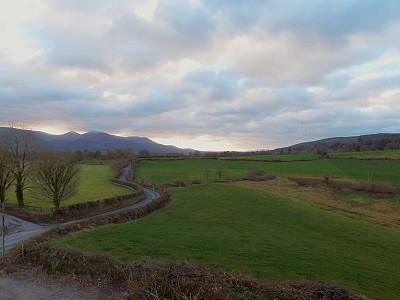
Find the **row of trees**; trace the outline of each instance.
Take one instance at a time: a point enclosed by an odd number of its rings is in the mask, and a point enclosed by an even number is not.
[[[17,129],[11,126],[2,131],[0,137],[0,201],[3,206],[7,190],[14,185],[18,206],[24,207],[24,192],[28,187],[33,187],[33,197],[43,200],[52,202],[57,209],[61,201],[65,200],[73,196],[77,193],[79,181],[78,173],[79,169],[75,162],[74,154],[70,151],[53,151],[43,150],[41,143],[38,137],[34,135],[32,131],[24,129]]]
[[[134,156],[135,158],[135,153],[131,147],[127,147],[122,149],[117,148],[113,149],[107,149],[104,151],[97,150],[95,151],[83,150],[78,150],[74,151],[74,156],[77,161],[91,160],[95,159],[106,160],[112,160],[119,159],[123,158],[127,156]],[[142,149],[136,153],[138,157],[158,156],[173,157],[182,156],[185,154],[173,153],[166,153],[168,154],[160,153],[152,153],[146,149]]]

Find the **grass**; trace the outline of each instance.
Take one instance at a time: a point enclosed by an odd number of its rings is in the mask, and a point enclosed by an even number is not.
[[[329,153],[329,156],[333,158],[372,158],[370,159],[379,158],[380,158],[400,159],[400,150],[382,150],[378,151],[374,151],[356,152],[333,153]]]
[[[125,261],[134,261],[144,256],[151,256],[159,258],[187,259],[210,266],[217,265],[230,270],[236,269],[244,273],[268,280],[296,280],[305,278],[326,281],[334,280],[338,283],[376,299],[395,299],[400,293],[400,250],[400,233],[392,229],[349,218],[294,201],[290,196],[278,196],[271,193],[266,189],[235,184],[207,184],[169,190],[175,200],[172,204],[148,217],[124,224],[103,227],[77,234],[55,241],[59,246],[73,246],[88,252],[108,252]]]
[[[384,161],[370,160],[366,161],[356,160],[326,160],[283,162],[232,161],[216,160],[185,160],[183,161],[144,161],[140,163],[136,171],[136,179],[144,178],[149,182],[160,183],[167,182],[177,179],[184,179],[188,184],[192,178],[197,177],[203,182],[206,182],[205,168],[209,168],[213,170],[211,178],[218,178],[216,173],[219,168],[224,170],[222,178],[227,177],[238,178],[247,176],[249,172],[259,169],[265,170],[267,174],[272,173],[285,175],[302,176],[322,178],[328,171],[331,178],[337,178],[367,182],[368,176],[372,177],[372,182],[384,182],[395,185],[400,185],[400,161]]]
[[[381,159],[385,158],[396,159],[400,159],[400,150],[381,150],[377,151],[351,152],[332,153],[328,153],[329,157],[336,158],[356,158]],[[265,155],[238,156],[230,157],[221,157],[220,159],[234,159],[243,160],[241,159],[250,160],[275,160],[288,161],[301,160],[320,159],[322,156],[312,153],[308,154],[303,154]]]
[[[279,155],[258,155],[244,156],[224,157],[219,158],[222,159],[235,159],[239,160],[243,159],[250,160],[279,160],[284,161],[303,160],[320,159],[321,157],[322,156],[316,154],[310,153],[312,154],[295,154],[283,155],[285,154]]]
[[[108,165],[104,165],[80,164],[80,170],[79,174],[80,178],[80,182],[78,194],[74,197],[66,201],[61,202],[61,206],[67,206],[73,204],[89,201],[101,199],[114,196],[126,194],[130,192],[128,189],[116,186],[111,184],[110,181],[113,177],[113,173]],[[52,203],[36,199],[33,198],[33,190],[28,189],[24,192],[25,204],[28,205],[46,207],[53,207]],[[11,203],[17,203],[15,192],[13,187],[11,187],[7,194],[8,202]]]

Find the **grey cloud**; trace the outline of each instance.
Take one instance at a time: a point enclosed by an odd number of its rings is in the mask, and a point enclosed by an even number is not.
[[[230,74],[223,72],[218,72],[212,69],[205,69],[193,72],[186,75],[183,79],[183,81],[189,84],[192,88],[191,92],[198,95],[205,92],[204,99],[202,99],[206,101],[211,100],[226,100],[231,99],[237,96],[240,92],[239,82],[240,78],[238,74]]]
[[[400,5],[398,1],[392,0],[379,1],[369,0],[345,1],[347,0],[333,1],[304,1],[300,0],[288,1],[271,0],[260,3],[259,1],[215,1],[209,0],[205,2],[210,9],[217,10],[222,20],[232,29],[247,30],[253,26],[262,26],[268,30],[279,31],[293,31],[302,34],[307,34],[316,33],[325,36],[337,37],[343,36],[357,32],[373,32],[381,30],[391,22],[396,22],[400,15]]]
[[[7,121],[24,120],[28,123],[47,122],[61,124],[69,130],[102,130],[116,133],[122,129],[136,135],[193,137],[208,135],[218,138],[227,137],[241,147],[266,148],[337,135],[348,135],[393,130],[398,132],[400,107],[395,94],[386,99],[381,95],[399,87],[400,75],[391,75],[355,81],[350,69],[375,60],[398,43],[397,26],[400,9],[396,1],[263,1],[209,1],[194,6],[188,1],[160,1],[152,22],[141,18],[130,9],[132,2],[90,1],[55,1],[51,3],[51,15],[30,21],[26,39],[38,40],[38,47],[44,51],[36,58],[23,64],[8,61],[4,55],[0,57],[0,119]],[[183,58],[192,63],[187,74],[174,74],[181,71]],[[237,49],[232,46],[233,41],[238,41]]]
[[[172,1],[161,0],[155,13],[156,17],[160,17],[165,22],[174,28],[175,31],[194,41],[208,39],[210,35],[215,29],[216,25],[210,13],[201,8],[193,8],[190,6],[190,2],[184,0]]]

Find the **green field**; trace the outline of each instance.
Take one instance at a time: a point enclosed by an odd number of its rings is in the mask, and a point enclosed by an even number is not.
[[[320,159],[321,157],[322,156],[316,154],[310,153],[312,154],[299,154],[279,155],[255,155],[245,156],[225,157],[220,157],[221,160],[226,159],[234,159],[239,160],[243,159],[248,160],[277,160],[286,161],[301,160],[305,160]]]
[[[381,150],[377,151],[353,152],[332,153],[328,153],[329,157],[334,158],[348,158],[381,159],[385,158],[396,159],[400,159],[400,150]],[[300,160],[321,159],[321,156],[313,153],[303,154],[265,155],[254,155],[244,156],[224,157],[220,157],[221,160],[226,159],[232,159],[243,160],[241,159],[250,160],[274,160],[289,161]]]
[[[375,151],[355,152],[334,153],[329,153],[329,156],[333,158],[367,158],[371,159],[378,158],[383,159],[381,158],[400,159],[400,150],[382,150],[380,151]]]
[[[113,177],[113,173],[108,165],[93,165],[83,164],[78,166],[81,168],[79,174],[80,178],[80,182],[78,194],[74,197],[66,201],[61,202],[61,206],[65,206],[82,202],[97,200],[118,195],[126,194],[130,192],[128,189],[122,188],[111,184],[110,181]],[[25,204],[28,205],[46,207],[53,207],[52,203],[41,201],[32,197],[32,190],[28,189],[24,191]],[[9,203],[17,203],[15,192],[12,186],[8,191],[7,196]]]
[[[134,261],[144,256],[151,256],[160,258],[187,259],[210,266],[217,265],[229,270],[237,270],[266,280],[309,279],[336,282],[375,299],[395,299],[400,293],[400,232],[388,228],[349,218],[296,202],[288,196],[280,197],[269,193],[267,189],[250,188],[237,183],[229,184],[209,184],[170,189],[174,202],[167,207],[147,217],[129,223],[98,228],[55,241],[60,246],[72,246],[90,252],[105,252],[110,253],[126,261]]]
[[[171,181],[175,179],[184,179],[188,184],[192,178],[197,177],[203,182],[206,182],[205,168],[209,168],[213,170],[212,178],[218,178],[216,172],[219,168],[223,170],[222,178],[228,177],[237,178],[247,176],[248,172],[258,169],[262,169],[269,173],[289,175],[315,177],[322,178],[328,171],[332,178],[337,178],[361,181],[366,183],[369,174],[372,178],[372,182],[384,182],[396,185],[400,185],[400,161],[384,161],[370,160],[366,161],[356,160],[327,160],[284,162],[269,162],[213,160],[158,161],[144,161],[140,163],[136,171],[136,179],[144,178],[148,181],[156,183],[161,183]]]

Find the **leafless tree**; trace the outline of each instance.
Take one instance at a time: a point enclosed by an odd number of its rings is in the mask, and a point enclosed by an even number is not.
[[[46,151],[42,153],[41,157],[35,162],[32,179],[35,190],[34,195],[35,198],[52,202],[56,208],[59,208],[61,201],[64,201],[76,195],[78,191],[79,179],[78,172],[79,174],[79,168],[75,163],[72,155],[65,152]]]
[[[206,180],[208,181],[212,174],[212,170],[209,166],[205,166],[205,170],[204,168]]]
[[[147,149],[143,149],[138,152],[138,156],[142,157],[146,157],[150,155],[150,153]]]
[[[224,173],[224,169],[220,167],[217,169],[217,174],[220,181],[221,181],[222,177],[222,176]]]
[[[19,207],[24,207],[24,199],[23,192],[29,185],[27,180],[31,170],[29,163],[33,156],[34,152],[38,150],[40,145],[40,139],[36,136],[35,136],[33,131],[27,129],[23,126],[17,128],[11,125],[5,128],[5,129],[0,137],[0,143],[10,152],[10,161],[12,165],[12,172],[15,179],[16,193]]]
[[[7,151],[8,150],[0,145],[0,202],[3,203],[5,202],[5,194],[13,182],[14,181],[14,177],[12,173],[12,166],[10,162],[10,153]]]

